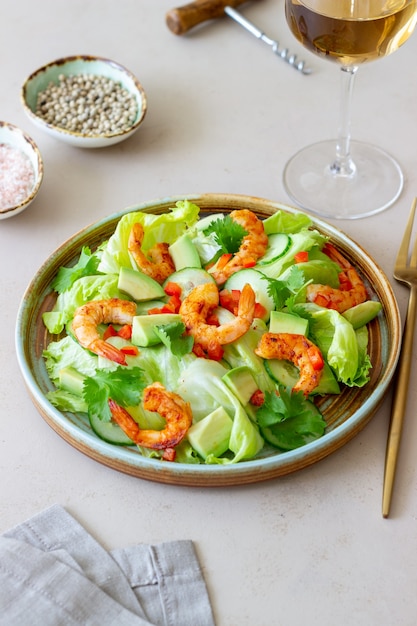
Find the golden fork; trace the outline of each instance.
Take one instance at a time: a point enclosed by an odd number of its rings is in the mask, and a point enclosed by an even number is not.
[[[398,253],[394,269],[394,278],[399,281],[409,286],[410,290],[408,305],[404,328],[400,355],[396,373],[396,385],[393,398],[386,453],[383,493],[382,514],[385,519],[389,514],[396,468],[404,415],[406,407],[408,386],[410,373],[415,323],[417,308],[417,237],[412,251],[410,260],[408,262],[410,242],[417,202],[417,198],[415,198],[412,205],[404,235]]]

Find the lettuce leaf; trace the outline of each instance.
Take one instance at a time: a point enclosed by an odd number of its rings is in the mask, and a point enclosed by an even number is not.
[[[292,214],[278,209],[274,214],[264,220],[264,227],[266,234],[281,233],[292,234],[308,228],[312,225],[312,221],[310,217],[303,213],[298,213]]]
[[[82,348],[76,341],[69,336],[55,342],[51,342],[43,352],[47,372],[52,382],[57,386],[59,385],[59,373],[61,369],[68,367],[72,367],[85,376],[93,376],[98,366],[98,357]]]
[[[96,254],[92,254],[89,247],[83,247],[79,258],[76,264],[71,267],[60,267],[56,276],[51,285],[53,289],[59,293],[70,289],[76,280],[83,276],[92,275],[96,274],[99,261],[99,256]]]
[[[369,372],[371,365],[367,351],[367,328],[360,329],[360,335],[343,316],[336,311],[322,308],[312,303],[305,303],[295,306],[296,311],[302,316],[308,315],[310,322],[310,332],[312,341],[319,347],[324,357],[334,372],[339,381],[349,386],[362,386],[369,381]]]
[[[327,240],[327,238],[316,230],[302,230],[291,235],[291,244],[287,252],[277,259],[277,260],[266,265],[259,264],[255,265],[255,269],[259,270],[265,275],[269,277],[276,278],[281,277],[281,274],[287,269],[294,264],[294,256],[298,253],[304,251],[309,251],[315,248],[321,248]]]
[[[194,225],[198,219],[200,208],[187,200],[177,202],[175,207],[171,208],[171,212],[158,215],[139,211],[128,213],[121,217],[113,234],[109,239],[105,248],[102,253],[98,271],[108,274],[117,274],[121,267],[131,267],[136,269],[136,265],[130,255],[128,249],[128,241],[132,225],[137,222],[142,224],[144,231],[143,247],[145,251],[152,247],[158,242],[174,243],[180,235],[184,233],[186,229]]]
[[[234,414],[233,425],[229,443],[229,449],[235,455],[231,458],[225,457],[217,457],[210,455],[205,459],[206,464],[233,464],[244,460],[248,460],[254,457],[264,446],[264,441],[257,429],[247,415],[243,408],[239,403]]]
[[[234,421],[229,445],[233,456],[220,458],[211,456],[206,459],[206,463],[217,463],[224,464],[235,463],[243,459],[253,458],[263,447],[264,442],[257,429],[238,400],[222,380],[222,376],[228,371],[221,363],[207,359],[197,359],[181,374],[180,383],[176,391],[185,401],[189,402],[193,413],[194,419],[198,421],[220,406],[222,406]]]
[[[142,369],[148,385],[157,381],[162,383],[167,390],[175,390],[182,371],[188,367],[189,363],[193,362],[197,357],[192,353],[184,355],[180,359],[175,355],[169,347],[162,343],[148,348],[144,347],[140,348],[139,353],[135,356],[126,356],[127,368],[138,367]],[[98,369],[115,370],[118,364],[102,357],[98,357]],[[130,342],[123,340],[119,337],[110,337],[107,341],[119,348],[123,345],[130,345]]]
[[[44,313],[42,318],[45,325],[49,332],[53,334],[59,334],[63,330],[65,326],[72,318],[75,310],[89,300],[100,299],[117,298],[126,299],[126,294],[121,292],[118,288],[118,275],[94,275],[82,277],[75,281],[71,288],[59,295],[52,311]]]
[[[46,397],[51,403],[51,404],[57,408],[61,411],[67,411],[73,413],[88,413],[88,406],[84,399],[71,393],[61,389],[57,389],[57,390],[46,393]]]

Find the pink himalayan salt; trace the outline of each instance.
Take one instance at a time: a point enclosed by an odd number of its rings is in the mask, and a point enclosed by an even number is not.
[[[0,212],[19,205],[29,196],[35,182],[35,173],[29,157],[20,150],[10,145],[4,144],[0,144]]]

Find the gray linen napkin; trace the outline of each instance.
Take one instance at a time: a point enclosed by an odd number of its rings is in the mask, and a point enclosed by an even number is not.
[[[61,506],[55,505],[0,536],[0,626],[7,626],[70,626],[74,625],[95,626],[214,626],[214,620],[206,587],[193,543],[187,540],[150,545],[142,544],[108,552]]]

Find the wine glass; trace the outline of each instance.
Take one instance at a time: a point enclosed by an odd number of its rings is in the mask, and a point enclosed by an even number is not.
[[[417,19],[417,0],[286,0],[285,8],[287,21],[295,37],[308,49],[318,55],[338,63],[341,68],[342,85],[340,119],[338,138],[313,144],[301,150],[290,159],[284,170],[284,186],[289,196],[300,206],[322,216],[334,218],[353,219],[375,214],[389,207],[400,195],[404,181],[401,169],[396,160],[380,148],[363,142],[351,141],[350,130],[350,111],[354,79],[360,64],[386,56],[397,50],[412,35]]]

